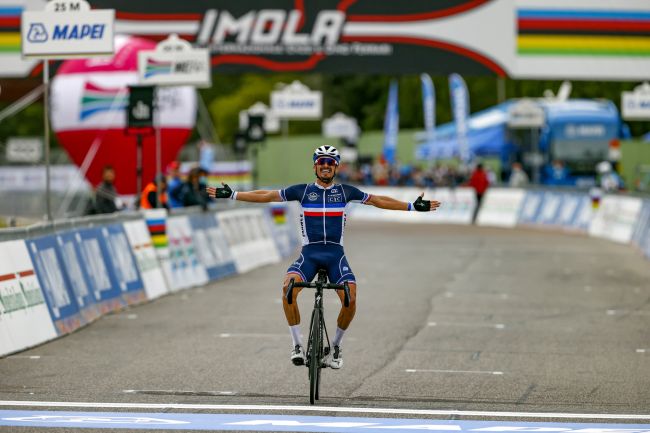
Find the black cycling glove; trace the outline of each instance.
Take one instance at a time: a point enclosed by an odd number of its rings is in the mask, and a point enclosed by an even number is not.
[[[233,190],[226,184],[224,184],[222,188],[216,188],[216,192],[215,196],[217,199],[222,198],[233,198]]]
[[[417,211],[422,212],[426,212],[430,211],[430,209],[431,201],[427,200],[423,200],[421,196],[419,196],[415,201],[413,204],[413,208]]]

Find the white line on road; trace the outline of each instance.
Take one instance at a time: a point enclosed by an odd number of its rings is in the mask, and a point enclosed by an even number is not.
[[[200,392],[185,390],[138,390],[130,389],[128,390],[123,390],[124,393],[131,394],[147,393],[154,394],[162,394],[193,395],[197,394],[208,395],[233,395],[237,394],[233,391],[198,391]]]
[[[426,369],[405,369],[404,371],[408,373],[428,372],[433,373],[461,373],[480,374],[503,375],[504,373],[500,371],[475,371],[453,370],[448,370]]]
[[[650,414],[619,414],[575,413],[529,412],[510,412],[488,411],[404,409],[389,408],[337,407],[319,406],[265,405],[188,404],[174,403],[111,403],[89,402],[55,402],[33,401],[0,401],[0,407],[18,406],[23,407],[75,407],[94,408],[157,409],[218,410],[240,410],[273,411],[361,413],[423,415],[489,417],[532,418],[592,419],[617,419],[640,420],[650,419]]]
[[[222,333],[217,336],[223,338],[289,338],[289,333],[283,334],[275,334],[253,333]]]
[[[428,322],[428,326],[432,327],[437,326],[448,326],[471,327],[483,327],[499,329],[505,329],[505,324],[490,324],[470,323],[448,322]]]

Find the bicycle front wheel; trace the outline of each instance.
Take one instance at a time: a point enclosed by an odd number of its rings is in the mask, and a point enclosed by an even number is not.
[[[321,323],[320,310],[316,309],[313,312],[310,331],[311,339],[309,361],[310,398],[310,404],[313,405],[318,398],[320,375],[320,361],[322,349],[322,340]]]

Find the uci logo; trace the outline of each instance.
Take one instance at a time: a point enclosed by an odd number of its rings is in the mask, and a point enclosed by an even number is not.
[[[308,198],[310,201],[314,201],[318,199],[318,194],[314,192],[308,194]]]

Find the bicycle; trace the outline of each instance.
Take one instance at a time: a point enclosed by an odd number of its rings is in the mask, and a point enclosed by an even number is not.
[[[315,282],[294,282],[293,278],[290,280],[286,294],[288,304],[292,304],[293,300],[293,288],[312,288],[316,289],[314,307],[311,318],[309,336],[306,355],[307,359],[305,364],[308,368],[309,379],[310,383],[310,404],[314,404],[319,397],[321,369],[323,368],[322,359],[329,354],[331,348],[324,318],[324,310],[322,300],[324,289],[344,290],[344,303],[345,307],[349,307],[350,301],[350,295],[348,283],[347,281],[342,284],[332,284],[328,282],[327,273],[324,269],[319,269]],[[325,336],[328,346],[324,346],[323,335]]]

